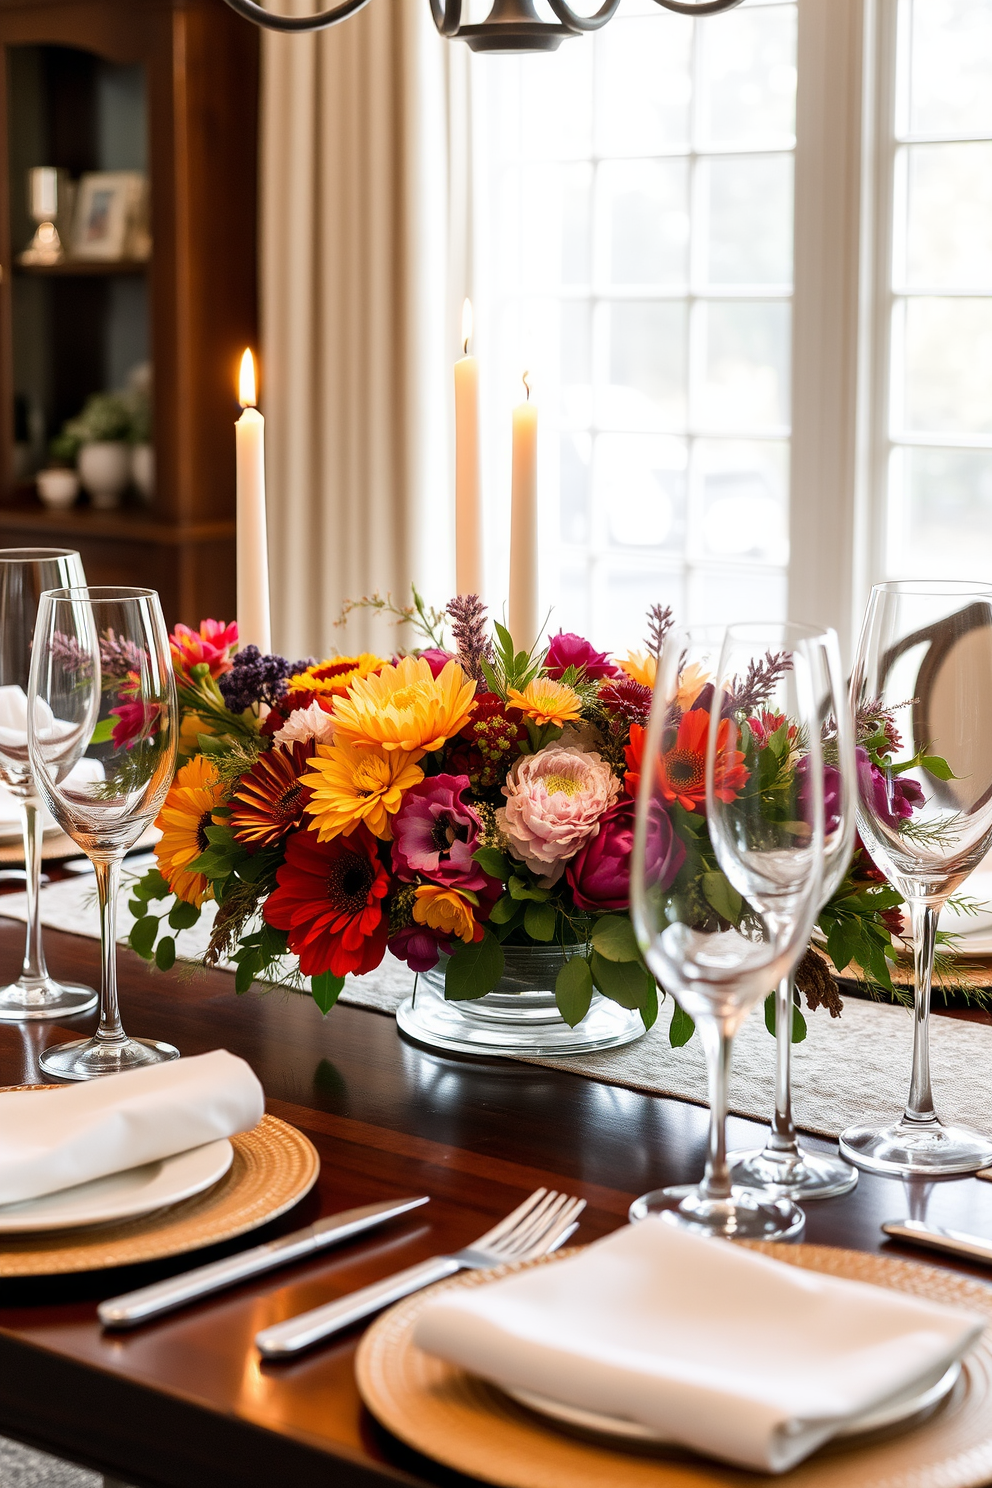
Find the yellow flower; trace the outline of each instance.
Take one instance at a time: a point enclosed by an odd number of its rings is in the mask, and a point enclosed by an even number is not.
[[[619,661],[620,668],[636,682],[653,689],[655,681],[657,668],[657,662],[655,656],[644,653],[628,651],[627,656]]]
[[[552,724],[562,728],[566,723],[578,720],[581,715],[581,700],[576,692],[569,686],[551,678],[538,678],[530,682],[523,690],[509,689],[507,699],[509,705],[517,708],[528,718],[540,726]]]
[[[384,659],[368,653],[355,656],[330,658],[315,664],[288,679],[289,692],[309,691],[315,694],[344,696],[350,686],[356,679],[367,676],[378,670],[386,664]]]
[[[155,849],[159,870],[176,897],[198,906],[210,895],[205,875],[189,871],[189,865],[209,846],[204,830],[212,823],[212,811],[225,801],[225,789],[218,781],[215,768],[206,756],[197,755],[178,771],[155,824],[163,833]]]
[[[415,922],[449,935],[454,935],[466,943],[470,943],[482,937],[482,928],[476,924],[470,902],[456,889],[425,883],[417,889],[412,911]]]
[[[319,841],[325,841],[342,834],[349,836],[362,821],[376,837],[391,840],[390,817],[399,810],[405,791],[423,779],[423,774],[409,754],[395,752],[388,754],[378,748],[361,749],[345,743],[317,746],[317,755],[307,760],[317,773],[303,776],[301,783],[311,788],[312,797],[305,810],[316,818]]]
[[[427,660],[405,656],[397,665],[385,665],[378,674],[354,681],[345,697],[336,699],[333,714],[336,740],[364,747],[377,746],[389,752],[400,751],[420,758],[423,753],[439,749],[447,739],[457,734],[470,718],[475,686],[456,661],[448,661],[435,679]]]
[[[710,680],[710,675],[702,665],[697,663],[687,667],[680,673],[676,702],[677,706],[684,712],[692,708],[704,688]]]
[[[182,718],[180,729],[178,752],[185,760],[199,753],[198,738],[199,734],[216,735],[217,729],[214,724],[195,713],[189,712],[184,712]]]

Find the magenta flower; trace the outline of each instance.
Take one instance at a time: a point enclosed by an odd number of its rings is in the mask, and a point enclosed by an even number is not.
[[[856,749],[857,769],[860,795],[866,807],[891,829],[897,830],[900,822],[910,817],[915,809],[925,803],[926,797],[920,785],[904,776],[890,774],[883,771],[871,761],[865,749],[859,745]]]
[[[588,641],[574,633],[559,632],[551,641],[543,665],[544,673],[554,679],[560,679],[569,667],[584,668],[586,680],[594,680],[618,675],[619,668],[611,662],[606,654],[597,651]]]
[[[387,942],[387,947],[391,954],[404,961],[417,973],[429,971],[436,966],[441,952],[450,953],[453,942],[452,937],[445,937],[425,926],[412,924],[397,931]]]
[[[453,653],[437,648],[428,648],[417,653],[420,658],[427,661],[433,676],[437,677],[449,661],[456,659]]]
[[[408,882],[420,875],[432,882],[478,892],[487,888],[491,882],[473,858],[479,839],[482,823],[474,808],[464,802],[461,795],[470,787],[469,776],[441,774],[425,779],[409,789],[393,822],[392,862],[394,871],[400,879]]]
[[[623,800],[611,808],[601,821],[599,833],[586,844],[566,869],[566,878],[572,890],[576,907],[588,913],[621,912],[630,908],[630,867],[633,848],[635,810],[632,802]],[[674,832],[667,813],[657,804],[650,815],[648,828],[646,874],[648,882],[664,891],[670,887],[682,866],[686,855],[685,845]]]
[[[125,702],[109,711],[118,719],[112,731],[112,740],[115,748],[133,748],[136,743],[153,733],[161,710],[161,705],[156,702],[147,702],[139,699]]]

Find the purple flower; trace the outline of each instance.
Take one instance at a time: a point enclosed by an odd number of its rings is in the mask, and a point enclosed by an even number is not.
[[[597,913],[628,910],[630,895],[630,868],[634,834],[634,804],[629,801],[620,801],[602,817],[598,834],[585,844],[566,869],[566,878],[572,890],[576,907],[588,913]],[[674,834],[669,815],[657,804],[651,813],[648,826],[646,876],[649,882],[665,890],[671,885],[683,864],[686,853],[684,843]]]
[[[262,701],[272,708],[287,691],[287,678],[307,669],[311,661],[290,662],[276,654],[263,655],[256,645],[248,645],[235,655],[231,669],[217,680],[228,710],[238,714]]]
[[[453,943],[451,938],[442,936],[424,925],[412,924],[396,932],[388,941],[387,948],[396,957],[407,962],[411,969],[418,973],[432,970],[437,963],[441,952],[449,953]]]
[[[393,820],[392,862],[394,871],[401,880],[412,881],[420,874],[434,883],[477,891],[488,889],[492,882],[473,859],[482,825],[476,810],[462,800],[462,795],[470,786],[469,776],[441,774],[425,779],[407,791],[400,809]]]
[[[432,675],[436,678],[450,660],[455,659],[452,653],[438,648],[429,648],[418,652],[420,659],[426,660],[431,669]]]
[[[900,822],[910,817],[915,809],[925,803],[926,797],[919,784],[901,775],[896,775],[883,771],[871,761],[865,749],[858,745],[856,753],[859,790],[863,804],[885,825],[897,831]]]
[[[606,654],[597,651],[588,641],[574,633],[559,632],[551,641],[543,663],[545,673],[553,679],[560,679],[569,667],[583,668],[587,681],[617,676],[619,668],[611,662]]]
[[[838,830],[841,820],[842,793],[840,772],[835,766],[828,764],[823,766],[824,810],[824,828],[825,836],[829,837]],[[802,821],[812,822],[812,814],[809,808],[809,795],[807,778],[809,771],[809,756],[804,756],[796,767],[796,772],[801,778],[799,793],[799,804]]]

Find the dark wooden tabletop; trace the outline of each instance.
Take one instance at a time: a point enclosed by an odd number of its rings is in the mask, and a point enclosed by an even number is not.
[[[283,993],[235,995],[230,974],[158,973],[121,951],[122,1013],[129,1033],[168,1038],[187,1056],[223,1046],[247,1059],[264,1083],[270,1111],[304,1130],[321,1152],[319,1187],[284,1219],[231,1245],[198,1254],[198,1263],[313,1221],[318,1215],[385,1198],[427,1193],[431,1204],[370,1238],[254,1282],[127,1334],[104,1335],[94,1316],[98,1300],[190,1266],[190,1258],[79,1277],[0,1283],[0,1434],[6,1433],[145,1488],[346,1488],[356,1485],[415,1484],[466,1485],[468,1481],[414,1455],[384,1433],[361,1406],[352,1363],[359,1330],[291,1364],[262,1364],[251,1343],[258,1329],[472,1239],[540,1183],[581,1194],[589,1203],[576,1241],[595,1239],[622,1224],[631,1198],[652,1187],[699,1177],[704,1151],[707,1111],[676,1100],[643,1095],[544,1067],[438,1057],[401,1039],[390,1017],[340,1005],[324,1020],[309,998]],[[914,1213],[992,1236],[992,1184],[968,1178],[918,1188],[863,1174],[854,1194],[808,1206],[807,1241],[881,1250],[881,1221]],[[0,1025],[0,1084],[35,1081],[40,1048],[93,1026],[92,1016],[59,1026]],[[46,943],[52,970],[97,983],[99,946],[91,940],[48,932]],[[0,964],[12,970],[19,961],[23,927],[0,920]],[[753,1144],[762,1134],[754,1122],[731,1121],[731,1147]]]

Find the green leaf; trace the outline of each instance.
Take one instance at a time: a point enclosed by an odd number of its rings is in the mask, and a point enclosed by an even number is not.
[[[328,971],[311,978],[311,994],[322,1015],[326,1016],[336,1002],[345,983],[345,978],[341,976],[336,976]]]
[[[98,722],[90,738],[90,746],[108,743],[112,740],[113,730],[120,720],[111,716]]]
[[[503,974],[505,959],[502,947],[492,934],[487,931],[479,942],[459,945],[449,960],[445,975],[445,999],[450,1000],[472,1000],[483,996],[493,989]]]
[[[842,972],[857,956],[863,941],[862,928],[857,920],[844,918],[836,920],[828,932],[827,945],[827,952],[835,968]]]
[[[919,761],[920,766],[939,780],[946,781],[957,779],[947,762],[943,757],[923,755]]]
[[[594,989],[590,967],[585,957],[577,954],[568,959],[564,964],[558,974],[555,987],[556,1002],[562,1017],[573,1029],[585,1017],[589,1009]]]
[[[532,902],[527,905],[524,918],[524,930],[531,939],[541,942],[550,942],[554,936],[556,917],[556,911],[550,903],[540,903]]]
[[[656,983],[652,989],[652,993],[648,1000],[639,1010],[646,1031],[649,1031],[657,1019],[659,1007]]]
[[[676,1002],[669,1032],[670,1047],[680,1048],[689,1042],[695,1031],[695,1024],[691,1017]]]
[[[721,871],[715,870],[702,874],[701,885],[705,899],[721,918],[735,925],[739,922],[742,906],[741,896],[733,887]]]
[[[152,958],[152,952],[159,927],[159,916],[147,915],[135,921],[128,938],[131,949],[148,961]]]
[[[239,956],[235,978],[235,990],[239,995],[247,992],[253,983],[261,964],[261,959],[256,950],[252,949]]]
[[[168,922],[171,928],[178,930],[188,929],[197,923],[200,917],[200,907],[180,899],[177,899],[168,916]]]
[[[509,861],[503,853],[492,847],[480,847],[473,855],[474,860],[478,863],[485,873],[494,878],[504,881],[508,878],[511,870]]]
[[[546,902],[549,898],[549,890],[530,885],[523,879],[514,875],[509,878],[508,886],[509,892],[514,900],[532,900],[536,902]]]
[[[496,903],[491,912],[490,917],[491,922],[497,925],[504,925],[518,913],[518,906],[512,897],[508,894],[504,894]]]
[[[170,936],[166,936],[159,941],[155,953],[155,963],[161,971],[169,971],[173,966],[176,959],[176,951],[175,940]]]
[[[197,735],[197,742],[199,753],[206,755],[221,755],[226,753],[229,745],[223,740],[213,735],[201,733]]]
[[[648,1004],[654,989],[654,979],[639,962],[610,962],[593,950],[591,958],[591,970],[596,987],[609,999],[628,1009],[640,1009]]]
[[[795,1044],[803,1041],[807,1035],[807,1024],[804,1016],[798,1004],[793,1000],[792,1011],[791,1042]],[[764,1000],[764,1019],[766,1028],[772,1036],[776,1035],[777,1028],[776,1005],[776,994],[772,993]]]
[[[131,892],[136,898],[146,900],[162,899],[169,896],[172,892],[162,874],[156,869],[150,869],[131,886]]]
[[[595,950],[607,960],[621,963],[635,961],[639,961],[640,957],[631,921],[627,916],[607,915],[598,918],[592,928],[590,939]]]

